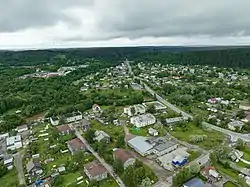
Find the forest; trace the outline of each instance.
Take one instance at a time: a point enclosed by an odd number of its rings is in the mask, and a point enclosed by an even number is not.
[[[126,57],[137,62],[156,62],[166,64],[181,64],[204,65],[212,65],[222,67],[233,67],[246,68],[250,67],[249,57],[250,58],[250,47],[229,47],[223,46],[225,47],[126,47],[100,48],[66,49],[41,50],[19,51],[0,51],[0,64],[6,65],[19,66],[23,65],[28,66],[51,64],[56,65],[77,64],[82,64],[85,60],[95,59],[114,62],[117,61],[123,61]]]

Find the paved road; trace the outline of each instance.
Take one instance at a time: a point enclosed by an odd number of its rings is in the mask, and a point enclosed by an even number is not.
[[[119,177],[120,176],[116,175],[111,166],[105,162],[105,160],[99,156],[97,152],[94,151],[94,150],[82,136],[80,132],[71,124],[69,126],[76,131],[75,132],[75,133],[78,138],[85,144],[87,148],[100,162],[107,170],[110,174],[115,180],[120,187],[125,187],[124,183],[122,181]]]
[[[21,185],[25,184],[24,185],[26,184],[25,179],[24,173],[23,170],[22,159],[24,152],[24,150],[21,151],[17,153],[16,153],[14,157],[15,157],[15,164],[18,174],[19,184]]]
[[[169,102],[167,101],[159,95],[147,85],[144,83],[142,78],[133,76],[136,78],[140,80],[142,85],[144,85],[145,89],[151,94],[155,96],[156,96],[157,100],[162,103],[164,104],[173,110],[178,113],[180,113],[184,116],[193,119],[193,116],[181,110]],[[250,142],[250,134],[243,134],[235,132],[232,131],[227,129],[221,128],[217,126],[210,124],[206,122],[203,122],[203,126],[204,125],[212,129],[223,133],[229,135],[232,139],[236,139],[236,140],[240,138],[241,139],[246,142]],[[132,71],[132,69],[129,63],[130,62],[126,60],[125,63],[128,67],[130,74],[134,75]]]

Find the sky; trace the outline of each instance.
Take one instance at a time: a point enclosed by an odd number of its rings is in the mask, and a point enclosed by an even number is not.
[[[0,0],[0,49],[31,49],[54,48],[81,47],[131,46],[159,45],[176,46],[182,45],[187,46],[214,45],[250,45],[250,0]]]

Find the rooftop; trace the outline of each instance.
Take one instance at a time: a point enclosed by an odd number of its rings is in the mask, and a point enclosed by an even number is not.
[[[104,173],[108,171],[106,169],[99,161],[95,160],[91,162],[86,164],[84,167],[92,177],[95,177],[96,176]]]
[[[244,124],[245,123],[240,121],[234,120],[236,121],[229,122],[228,125],[235,126],[243,126]]]
[[[74,138],[76,139],[73,139],[67,142],[68,144],[71,148],[76,150],[77,149],[81,149],[83,146],[86,147],[84,143],[78,138]]]
[[[15,136],[9,137],[6,139],[7,145],[7,146],[12,145],[16,142],[20,142],[21,140],[21,136],[19,135]]]
[[[69,131],[73,130],[67,125],[59,125],[61,126],[57,126],[55,127],[59,130],[58,131],[62,132]]]
[[[149,150],[153,148],[153,146],[149,143],[147,142],[147,138],[140,136],[138,136],[128,141],[129,144],[136,149],[142,153],[144,153]]]
[[[176,142],[169,141],[165,141],[165,142],[154,147],[155,150],[159,151],[159,152],[169,148],[177,144]]]
[[[205,186],[204,182],[200,179],[196,178],[194,178],[190,180],[184,184],[184,187],[205,187]]]
[[[124,163],[131,158],[135,158],[134,157],[131,153],[131,152],[125,149],[116,149],[114,152],[114,154],[115,158],[120,160]]]

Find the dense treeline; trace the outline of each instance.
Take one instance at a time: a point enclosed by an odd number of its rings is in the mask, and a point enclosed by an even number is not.
[[[142,54],[135,55],[135,61],[138,62],[156,62],[164,64],[173,64],[196,65],[212,65],[220,67],[230,67],[249,68],[250,66],[250,49],[248,48],[244,48],[242,49],[236,49],[214,50],[200,51],[178,52],[174,53],[158,52],[154,52]]]
[[[173,47],[122,47],[118,48],[97,48],[75,49],[65,49],[45,50],[19,51],[15,52],[11,51],[0,51],[0,64],[17,65],[35,65],[48,64],[60,65],[69,63],[70,64],[81,64],[93,58],[101,60],[112,61],[118,61],[126,59],[124,58],[134,59],[139,62],[152,62],[152,61],[164,63],[181,64],[189,64],[212,65],[224,67],[239,67],[243,68],[250,67],[249,57],[250,59],[250,48],[246,47]]]

